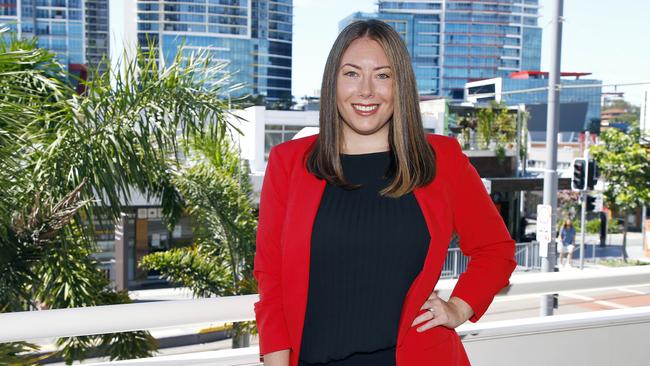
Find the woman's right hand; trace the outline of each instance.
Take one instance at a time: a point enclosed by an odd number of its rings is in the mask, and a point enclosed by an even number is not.
[[[290,356],[289,358],[290,350],[286,349],[282,350],[268,353],[263,355],[264,361],[264,366],[289,366]]]

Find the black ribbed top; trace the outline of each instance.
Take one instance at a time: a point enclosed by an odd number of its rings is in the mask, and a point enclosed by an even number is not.
[[[397,199],[380,196],[378,192],[389,184],[389,179],[385,175],[392,161],[391,151],[352,155],[341,154],[344,174],[350,183],[363,184],[361,189],[349,190],[327,183],[314,223],[311,240],[310,271],[308,298],[300,355],[300,365],[357,366],[394,366],[398,327],[404,298],[413,280],[422,269],[429,245],[430,237],[423,214],[412,192]]]

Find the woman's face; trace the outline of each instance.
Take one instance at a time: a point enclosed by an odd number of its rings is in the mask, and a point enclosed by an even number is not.
[[[337,75],[337,87],[336,96],[338,111],[344,122],[344,129],[349,129],[358,134],[365,135],[373,134],[383,128],[388,128],[387,122],[392,118],[394,106],[393,99],[393,74],[387,58],[379,43],[363,36],[353,41],[342,56]]]

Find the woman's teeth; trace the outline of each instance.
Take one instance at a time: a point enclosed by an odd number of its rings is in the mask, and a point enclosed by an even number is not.
[[[374,110],[379,106],[377,105],[367,106],[357,105],[353,105],[354,108],[360,111],[367,112]]]

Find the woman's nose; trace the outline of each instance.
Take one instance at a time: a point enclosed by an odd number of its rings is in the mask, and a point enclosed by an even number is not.
[[[363,76],[360,85],[359,95],[362,97],[367,98],[372,96],[373,94],[373,88],[372,81],[370,77]]]

